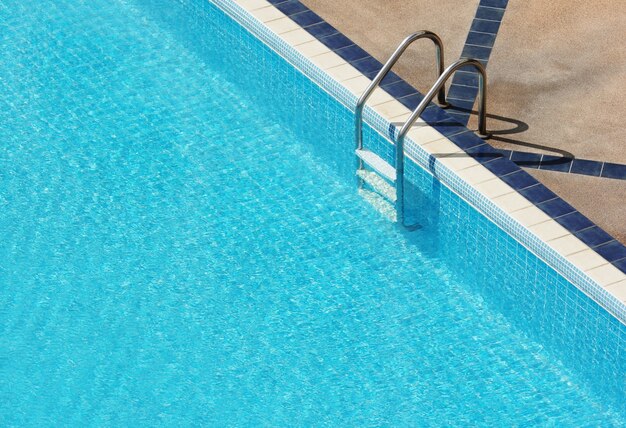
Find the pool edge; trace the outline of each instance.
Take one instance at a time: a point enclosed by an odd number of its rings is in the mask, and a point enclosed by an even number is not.
[[[547,188],[537,182],[521,188],[527,174],[512,162],[494,154],[486,144],[464,126],[458,123],[445,130],[439,125],[448,115],[437,107],[428,107],[437,119],[434,124],[421,121],[409,132],[405,149],[408,158],[437,177],[439,181],[462,198],[587,295],[626,326],[626,268],[622,258],[610,261],[605,256],[608,245],[614,253],[626,248],[594,224],[582,230],[575,229],[581,218],[591,222],[558,196],[545,200],[532,196]],[[354,110],[358,97],[370,80],[363,72],[354,67],[355,62],[342,58],[336,51],[346,48],[334,49],[319,41],[342,33],[334,29],[314,35],[272,4],[285,4],[286,0],[206,0],[220,7],[244,27],[350,110]],[[398,127],[394,123],[401,122],[410,114],[410,105],[381,89],[377,89],[364,111],[364,120],[391,144]],[[607,236],[611,239],[592,247],[585,232],[590,230]],[[297,3],[309,10],[296,0],[290,0],[291,4]],[[407,83],[400,79],[391,84]],[[324,24],[332,28],[322,20],[314,25]],[[333,30],[332,34],[317,38]]]

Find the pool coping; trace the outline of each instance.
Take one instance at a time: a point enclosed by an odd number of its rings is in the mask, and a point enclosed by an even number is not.
[[[437,106],[431,104],[408,134],[405,144],[406,157],[433,175],[442,183],[559,273],[626,326],[626,247],[620,243],[535,179]],[[214,4],[346,107],[353,112],[358,98],[382,65],[298,0],[206,0]],[[404,122],[424,96],[393,72],[370,97],[364,111],[363,119],[391,145],[400,124]]]

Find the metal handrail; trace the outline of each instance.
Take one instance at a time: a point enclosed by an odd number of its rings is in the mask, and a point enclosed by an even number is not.
[[[397,218],[400,223],[404,225],[404,196],[404,140],[409,131],[440,89],[444,88],[447,80],[460,68],[466,66],[473,66],[479,73],[479,127],[478,132],[481,137],[487,138],[489,135],[486,129],[486,101],[487,96],[486,83],[486,70],[482,63],[475,59],[461,58],[449,66],[441,75],[405,123],[398,134],[396,142],[396,178]]]
[[[444,54],[443,43],[439,36],[432,32],[424,30],[414,33],[409,36],[401,43],[358,100],[355,113],[356,143],[356,148],[361,149],[363,144],[362,137],[362,116],[364,107],[366,102],[383,79],[385,78],[402,55],[411,44],[416,41],[423,38],[427,38],[433,41],[436,46],[438,66],[438,77],[442,74],[444,66]],[[445,86],[439,90],[438,99],[440,104],[445,105]]]

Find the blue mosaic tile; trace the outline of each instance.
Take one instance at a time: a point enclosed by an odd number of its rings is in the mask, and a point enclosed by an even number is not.
[[[544,155],[541,161],[539,169],[544,170],[556,171],[563,172],[569,172],[572,164],[572,159],[559,156]]]
[[[571,168],[570,172],[572,173],[588,175],[593,176],[599,176],[602,169],[602,162],[592,161],[588,160],[574,159]]]
[[[616,179],[626,179],[626,165],[615,164],[613,163],[605,163],[602,172],[601,177],[611,178]]]
[[[579,212],[575,212],[564,216],[560,217],[554,220],[556,221],[568,230],[573,233],[595,226],[593,222]]]
[[[614,239],[610,235],[600,228],[596,226],[574,233],[583,242],[591,247],[595,247],[599,245],[604,244],[613,240]]]
[[[537,207],[553,218],[556,218],[576,211],[572,206],[563,200],[559,198],[560,199],[554,199],[537,205]]]
[[[532,186],[536,186],[539,182],[533,177],[524,171],[520,170],[511,174],[510,174],[499,177],[508,184],[515,190],[520,190],[525,189]]]
[[[626,247],[622,244],[615,240],[609,242],[596,247],[594,250],[604,257],[607,261],[611,262],[625,258],[626,258]]]
[[[542,184],[536,185],[519,191],[523,196],[531,202],[535,204],[540,204],[557,198],[557,195]]]
[[[288,16],[294,21],[304,28],[323,22],[323,20],[320,16],[309,10],[293,15]]]

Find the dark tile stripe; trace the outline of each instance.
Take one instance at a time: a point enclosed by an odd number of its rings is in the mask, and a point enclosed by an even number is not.
[[[479,60],[486,66],[487,66],[505,10],[508,0],[480,0],[479,4],[462,52],[461,56],[467,58],[474,58]],[[454,77],[448,95],[451,104],[450,111],[459,114],[455,115],[466,125],[471,117],[467,107],[468,103],[459,103],[454,100],[461,99],[474,101],[478,94],[477,89],[471,92],[467,91],[463,91],[459,85],[467,85],[468,77],[465,73],[459,73],[457,72]],[[471,79],[471,86],[478,86],[478,76],[474,75]],[[471,99],[466,97],[471,95]]]

